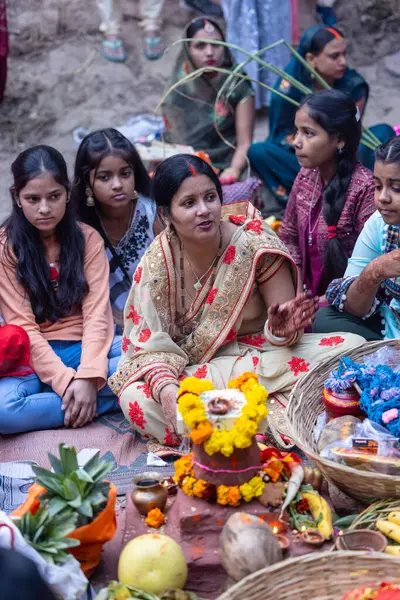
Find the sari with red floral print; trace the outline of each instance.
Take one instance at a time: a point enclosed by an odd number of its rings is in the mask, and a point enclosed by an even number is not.
[[[122,348],[123,352],[117,371],[109,380],[110,387],[119,398],[122,410],[134,428],[165,443],[172,441],[170,432],[166,429],[158,394],[163,385],[191,375],[212,380],[216,389],[227,388],[228,380],[247,371],[255,371],[270,394],[270,413],[276,413],[279,431],[284,431],[284,415],[285,395],[278,394],[288,392],[297,379],[318,360],[323,352],[326,357],[339,353],[362,343],[363,338],[345,334],[332,346],[324,342],[324,335],[305,335],[297,345],[289,348],[272,346],[265,341],[262,328],[244,336],[238,335],[243,321],[243,312],[258,286],[271,280],[285,260],[291,265],[294,285],[297,286],[297,270],[285,246],[249,203],[237,203],[223,207],[223,218],[236,224],[237,228],[218,262],[215,279],[208,275],[189,309],[183,316],[178,313],[176,272],[171,245],[171,234],[165,231],[158,236],[147,250],[136,272],[132,289],[125,308],[125,324]],[[345,337],[352,341],[346,345]]]

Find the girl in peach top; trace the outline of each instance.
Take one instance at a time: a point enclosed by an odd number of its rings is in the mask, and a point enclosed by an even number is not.
[[[115,369],[120,353],[120,340],[113,338],[113,323],[108,290],[109,267],[102,239],[94,229],[76,221],[72,206],[69,202],[70,188],[65,161],[59,151],[47,146],[36,146],[21,153],[12,165],[14,181],[11,191],[13,205],[11,214],[0,233],[0,311],[6,324],[19,325],[29,334],[34,374],[24,377],[8,377],[0,380],[0,433],[7,434],[64,426],[80,427],[91,421],[96,415],[118,409],[117,399],[106,384],[107,378]]]

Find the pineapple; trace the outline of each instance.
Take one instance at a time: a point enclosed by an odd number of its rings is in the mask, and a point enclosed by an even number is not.
[[[59,512],[54,516],[50,515],[49,507],[47,502],[42,502],[36,513],[33,516],[29,511],[20,518],[14,518],[15,524],[19,529],[27,542],[47,561],[54,564],[62,564],[70,556],[67,552],[68,549],[80,545],[79,540],[65,537],[69,534],[76,528],[77,516],[72,509],[67,508]]]
[[[60,459],[49,453],[49,459],[54,472],[37,466],[33,467],[36,482],[46,488],[46,493],[40,497],[40,501],[48,501],[49,514],[53,517],[68,508],[73,510],[77,515],[77,528],[88,524],[104,509],[107,502],[110,485],[103,480],[113,467],[113,463],[107,463],[99,459],[99,452],[82,467],[78,465],[76,449],[60,443],[59,449]]]

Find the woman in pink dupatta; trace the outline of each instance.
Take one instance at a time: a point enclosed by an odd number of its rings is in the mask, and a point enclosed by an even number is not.
[[[226,388],[229,380],[247,371],[255,371],[269,392],[269,424],[274,433],[286,434],[284,412],[288,392],[299,377],[320,360],[346,351],[363,343],[363,338],[352,334],[333,335],[303,334],[303,329],[312,322],[319,301],[303,293],[296,296],[297,270],[286,248],[276,235],[261,219],[255,208],[247,202],[235,203],[222,207],[222,193],[219,181],[211,168],[201,159],[188,155],[179,155],[166,160],[157,168],[153,182],[153,197],[167,221],[167,228],[150,245],[137,268],[132,289],[125,308],[125,326],[122,347],[123,353],[117,371],[109,380],[109,385],[118,397],[125,416],[135,430],[170,446],[179,442],[176,432],[176,394],[180,379],[189,376],[211,379],[216,389]]]

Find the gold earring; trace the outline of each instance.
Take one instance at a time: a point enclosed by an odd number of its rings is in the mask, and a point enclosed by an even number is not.
[[[92,207],[96,204],[95,203],[92,190],[90,189],[92,188],[87,187],[85,191],[86,195],[86,204],[88,207]]]
[[[132,200],[137,200],[139,198],[139,194],[135,189],[132,196]]]

